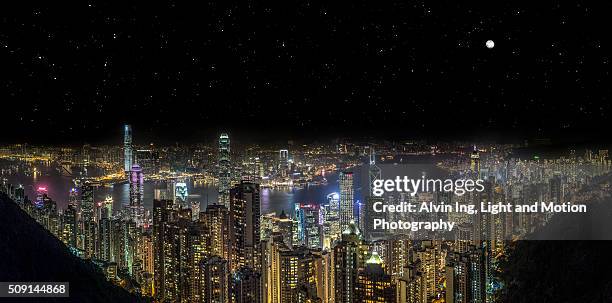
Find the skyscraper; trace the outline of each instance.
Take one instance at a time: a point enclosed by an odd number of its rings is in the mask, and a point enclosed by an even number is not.
[[[233,274],[231,281],[231,295],[233,302],[240,303],[261,303],[261,274],[247,267],[243,267]]]
[[[340,172],[340,205],[339,209],[340,213],[340,224],[341,230],[345,230],[348,226],[350,222],[354,220],[353,210],[354,198],[354,189],[353,187],[354,181],[352,172]]]
[[[130,205],[131,219],[139,225],[143,224],[144,214],[144,206],[143,202],[144,188],[144,176],[140,167],[138,164],[133,164],[130,173],[129,183],[130,191]]]
[[[96,220],[94,198],[94,190],[92,185],[87,181],[81,185],[81,200],[82,220],[81,227],[82,243],[81,247],[84,251],[84,256],[87,258],[94,258],[96,253],[97,224]]]
[[[360,208],[360,217],[359,224],[365,236],[366,241],[375,238],[379,238],[383,236],[385,232],[376,232],[373,228],[374,219],[383,219],[385,213],[378,213],[373,211],[373,204],[384,201],[383,197],[377,197],[373,195],[373,189],[375,180],[382,179],[381,169],[376,164],[376,156],[374,148],[371,146],[370,150],[368,172],[368,189],[364,207]]]
[[[114,261],[113,254],[113,240],[112,219],[108,217],[101,217],[99,225],[99,240],[100,252],[99,259],[108,262]]]
[[[216,256],[215,256],[201,262],[201,271],[203,284],[201,288],[201,294],[202,302],[228,303],[230,302],[229,291],[229,270],[227,261]]]
[[[321,231],[320,218],[319,205],[315,204],[296,203],[294,209],[295,215],[295,219],[298,223],[298,239],[302,245],[305,245],[309,248],[321,248]]]
[[[339,210],[339,203],[340,195],[334,192],[327,195],[327,204],[325,204],[321,207],[322,217],[322,231],[323,235],[322,244],[323,249],[327,250],[331,249],[332,244],[335,240],[340,238],[341,231],[340,227]]]
[[[193,221],[197,221],[199,219],[200,209],[200,201],[196,201],[198,200],[194,201],[191,201],[190,205],[192,213],[192,219]]]
[[[231,194],[230,209],[232,232],[231,231],[233,261],[231,262],[232,271],[242,266],[248,266],[256,270],[260,267],[259,249],[260,235],[260,195],[259,184],[246,181],[241,181],[241,183],[236,185],[232,190]]]
[[[132,130],[131,125],[125,125],[124,128],[124,170],[126,174],[126,176],[132,167],[133,156],[132,139]]]
[[[80,202],[82,214],[83,221],[91,221],[95,220],[94,201],[94,191],[93,187],[90,182],[86,181],[81,184],[80,191],[80,198],[81,202]]]
[[[163,298],[165,293],[164,286],[164,275],[166,266],[164,260],[164,245],[165,223],[171,219],[171,214],[173,207],[173,200],[153,200],[153,236],[154,258],[154,282],[155,296],[158,298]]]
[[[210,255],[217,256],[227,260],[230,260],[230,249],[229,245],[230,235],[230,218],[228,210],[226,209],[224,205],[213,204],[208,205],[205,212],[200,213],[199,220],[203,227],[208,239],[207,244]]]
[[[480,178],[480,155],[478,150],[474,144],[472,152],[470,155],[470,171],[473,177],[476,178]]]
[[[445,273],[446,277],[446,302],[452,303],[485,302],[486,294],[485,259],[484,261],[483,250],[474,246],[470,246],[467,252],[461,253],[451,253],[447,256]]]
[[[310,250],[304,247],[300,247],[294,250],[286,249],[279,250],[280,302],[285,303],[312,302],[317,299],[316,262],[320,256],[312,254]]]
[[[280,174],[282,177],[286,177],[289,170],[289,161],[288,163],[289,157],[288,151],[287,149],[283,149],[279,151],[279,166]]]
[[[188,206],[187,200],[188,198],[188,190],[187,186],[185,182],[174,182],[173,184],[174,206],[180,209],[181,208],[187,208]]]
[[[342,240],[334,247],[333,254],[333,260],[335,276],[334,284],[335,294],[335,303],[352,303],[356,301],[356,296],[355,292],[357,280],[358,269],[363,267],[367,251],[367,247],[363,244],[360,232],[354,222],[350,222],[347,227],[342,233]]]
[[[365,268],[359,271],[356,290],[356,302],[373,303],[379,303],[396,302],[396,286],[391,276],[384,273],[382,258],[375,252],[373,252],[371,256],[365,263]]]
[[[72,206],[76,209],[77,209],[80,207],[79,198],[79,194],[77,188],[73,188],[70,190],[68,204]]]
[[[76,206],[69,204],[65,211],[63,213],[63,218],[62,239],[65,244],[73,248],[76,248],[77,224],[77,213]]]
[[[218,175],[219,183],[219,203],[225,205],[229,210],[229,194],[231,183],[231,167],[230,144],[230,140],[228,134],[224,133],[219,136],[218,164],[219,171]]]

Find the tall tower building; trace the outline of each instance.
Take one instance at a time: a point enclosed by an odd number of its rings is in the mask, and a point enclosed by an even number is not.
[[[445,250],[442,250],[440,241],[434,241],[429,240],[421,242],[421,247],[414,251],[413,260],[409,265],[414,265],[421,275],[421,284],[420,286],[422,298],[428,302],[440,297],[443,290],[439,282],[443,278],[445,254]]]
[[[379,303],[396,302],[396,286],[393,280],[392,276],[385,274],[382,260],[376,252],[373,252],[370,258],[366,261],[364,269],[360,270],[357,281],[356,296],[356,302],[373,303]]]
[[[219,203],[225,205],[229,210],[230,206],[229,206],[231,179],[231,163],[230,144],[230,140],[228,134],[224,133],[219,136],[218,164],[219,171],[218,175],[219,181]]]
[[[340,203],[339,207],[340,215],[340,224],[341,230],[345,230],[348,226],[350,222],[354,220],[353,210],[354,204],[354,180],[352,172],[341,172],[339,177],[340,179]]]
[[[100,254],[99,259],[104,260],[102,261],[110,262],[114,261],[113,254],[113,243],[112,230],[113,224],[112,220],[108,217],[101,217],[99,225],[99,238]]]
[[[76,248],[77,226],[77,213],[76,206],[69,204],[67,208],[64,212],[62,217],[63,221],[62,235],[62,239],[65,244],[73,248]]]
[[[287,149],[283,149],[279,151],[279,167],[280,173],[282,177],[286,177],[289,170],[289,161],[288,163],[289,158],[289,154]]]
[[[473,149],[473,150],[470,156],[470,170],[474,178],[480,178],[480,155],[478,150],[474,144]]]
[[[94,200],[94,187],[87,181],[81,184],[80,194],[81,202],[81,221],[78,230],[78,236],[81,241],[77,240],[77,246],[84,251],[85,258],[93,258],[96,256],[97,238],[97,221]]]
[[[230,218],[228,210],[226,209],[224,205],[212,204],[207,206],[206,211],[201,213],[200,212],[199,221],[203,226],[204,232],[208,238],[208,244],[209,254],[220,257],[229,261],[230,255]]]
[[[194,201],[191,201],[190,205],[192,214],[192,219],[193,221],[197,221],[199,219],[200,211],[200,201],[196,201],[198,200]]]
[[[81,184],[80,191],[80,198],[81,202],[80,202],[82,214],[83,221],[91,221],[95,220],[94,190],[92,185],[87,180]]]
[[[254,271],[250,268],[244,267],[235,272],[232,276],[231,287],[231,295],[233,302],[240,303],[261,303],[261,277],[260,273]]]
[[[80,207],[79,198],[79,194],[77,188],[72,188],[69,193],[69,196],[68,205],[70,205],[77,209]]]
[[[164,258],[164,235],[166,232],[166,223],[170,221],[173,207],[173,200],[154,200],[153,205],[153,232],[154,270],[154,287],[155,297],[160,299],[164,298],[165,293],[164,284],[166,264]]]
[[[289,249],[283,240],[282,235],[278,234],[273,234],[272,236],[264,239],[261,244],[262,258],[262,272],[261,283],[262,303],[281,303],[280,266],[280,250],[289,250]]]
[[[280,287],[280,302],[284,303],[313,302],[320,302],[317,295],[316,266],[318,256],[313,254],[306,247],[301,247],[294,250],[285,249],[279,251]]]
[[[337,193],[331,193],[327,195],[327,204],[324,204],[321,208],[322,216],[323,220],[321,224],[322,224],[322,234],[323,232],[322,246],[324,250],[330,250],[334,241],[340,238],[341,231],[340,227],[339,210],[339,199],[340,195]]]
[[[483,250],[474,246],[470,246],[467,252],[461,253],[452,253],[447,256],[445,275],[446,275],[446,302],[453,303],[486,302],[486,289],[485,262],[483,254]]]
[[[144,205],[143,201],[144,191],[144,176],[142,170],[138,164],[133,164],[130,173],[129,183],[130,193],[130,207],[131,219],[139,226],[143,223],[144,215]]]
[[[173,302],[182,302],[188,300],[191,295],[190,291],[195,288],[191,288],[190,277],[192,277],[194,263],[202,259],[204,246],[198,232],[193,233],[191,219],[192,215],[189,209],[179,210],[171,210],[168,212],[169,220],[162,225],[162,234],[163,239],[162,248],[163,253],[162,256],[163,261],[162,274],[163,286],[160,294],[164,301]]]
[[[260,267],[259,249],[260,241],[260,193],[259,184],[246,181],[241,181],[241,183],[236,185],[231,191],[230,210],[232,225],[231,239],[232,245],[232,258],[234,258],[231,263],[232,271],[242,266],[248,266],[256,270]]]
[[[126,176],[132,167],[133,156],[132,137],[132,130],[131,125],[125,125],[124,128],[124,169]]]
[[[385,232],[375,231],[372,225],[375,219],[381,219],[384,217],[384,213],[377,213],[373,211],[373,205],[378,202],[384,202],[384,197],[377,197],[373,195],[374,182],[377,180],[382,179],[381,169],[376,164],[376,156],[374,148],[372,146],[370,150],[368,172],[368,189],[365,203],[365,207],[360,207],[360,216],[359,225],[365,236],[365,240],[370,240],[373,238],[382,238]]]
[[[173,182],[172,186],[173,188],[174,206],[179,209],[186,208],[188,207],[188,196],[189,196],[187,184],[184,182]]]
[[[367,246],[363,244],[360,232],[354,222],[350,222],[342,234],[342,240],[334,247],[333,254],[333,260],[335,276],[334,286],[335,292],[335,303],[353,303],[357,301],[355,290],[357,281],[358,271],[363,266],[367,252]]]
[[[300,243],[314,249],[321,248],[322,244],[319,205],[313,204],[296,203],[294,207],[295,219],[298,223],[298,239]]]
[[[229,270],[227,261],[215,256],[201,262],[201,271],[203,284],[201,288],[201,294],[202,302],[228,303],[230,302],[229,291]]]

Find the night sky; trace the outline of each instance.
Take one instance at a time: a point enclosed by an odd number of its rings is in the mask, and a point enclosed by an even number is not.
[[[135,137],[153,141],[209,140],[222,130],[263,136],[296,137],[343,136],[366,134],[436,138],[485,134],[564,137],[576,136],[609,137],[611,84],[610,5],[601,0],[584,3],[533,1],[522,3],[458,1],[361,1],[357,0],[311,1],[194,1],[190,4],[171,1],[159,4],[154,1],[118,1],[114,4],[91,1],[48,1],[42,6],[0,8],[0,74],[1,142],[59,143],[119,140],[122,123],[133,123]],[[496,46],[490,50],[484,43],[491,38]]]

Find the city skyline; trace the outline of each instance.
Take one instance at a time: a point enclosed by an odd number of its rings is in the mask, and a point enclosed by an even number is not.
[[[39,3],[14,2],[0,11],[0,297],[27,297],[38,301],[185,303],[467,303],[608,302],[612,289],[612,166],[610,124],[612,109],[612,38],[607,29],[612,5],[605,2],[556,2],[498,3],[489,1],[353,0],[146,2],[92,0]]]
[[[542,155],[535,150],[526,158],[514,157],[514,150],[527,148],[528,144],[521,145],[467,142],[433,145],[418,141],[369,143],[342,141],[325,144],[288,145],[282,148],[266,146],[235,146],[230,135],[223,133],[210,145],[135,148],[132,143],[139,130],[124,125],[124,139],[113,146],[65,148],[12,145],[0,146],[0,193],[11,200],[1,203],[13,203],[63,245],[71,254],[95,265],[107,281],[143,299],[164,302],[241,303],[429,303],[444,298],[445,302],[504,302],[497,299],[505,290],[503,276],[505,258],[514,254],[513,241],[535,237],[580,240],[591,237],[612,238],[605,233],[568,234],[556,232],[541,234],[541,229],[573,226],[563,220],[585,220],[597,225],[608,218],[588,215],[586,209],[608,207],[605,199],[612,197],[612,164],[607,149],[568,149],[560,155]],[[526,209],[538,198],[561,209],[585,209],[573,217],[561,216],[552,212],[460,213],[376,211],[376,203],[392,206],[415,204],[461,205],[465,209],[482,203],[493,202]],[[389,191],[380,197],[373,192],[376,182],[397,174],[409,174],[417,178],[452,178],[454,185],[476,180],[482,184],[482,190],[455,192],[418,191],[413,194]],[[53,188],[38,182],[38,178],[70,185],[66,205],[49,194]],[[419,223],[415,229],[377,228],[375,220]],[[428,220],[457,223],[457,228],[441,232],[420,225]],[[198,187],[218,193],[212,201],[202,202]],[[114,201],[113,192],[124,188],[127,197]],[[280,194],[279,204],[270,209],[270,196]]]

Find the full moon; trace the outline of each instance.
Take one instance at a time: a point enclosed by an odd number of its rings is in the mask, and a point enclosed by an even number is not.
[[[490,49],[494,48],[495,44],[493,40],[489,40],[487,41],[486,42],[486,47]]]

